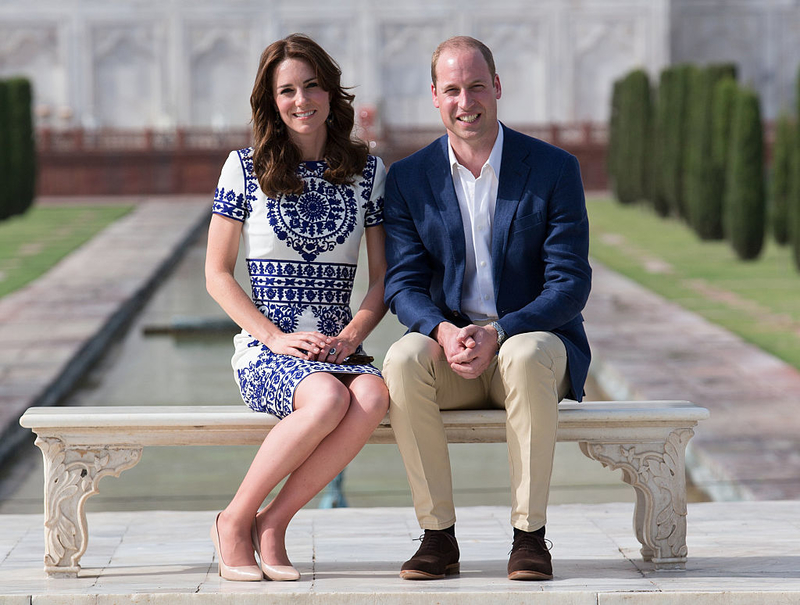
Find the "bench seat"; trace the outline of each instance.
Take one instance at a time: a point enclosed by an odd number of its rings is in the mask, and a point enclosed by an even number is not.
[[[117,475],[138,463],[144,446],[207,445],[259,445],[278,419],[271,415],[253,412],[241,405],[223,406],[162,406],[40,407],[28,409],[19,423],[37,434],[36,444],[43,452],[45,480],[45,571],[52,576],[76,576],[88,542],[88,527],[84,508],[86,499],[97,492],[100,478]],[[612,469],[622,469],[624,481],[635,488],[634,530],[644,559],[653,562],[656,569],[683,569],[686,561],[686,488],[684,458],[685,448],[697,423],[708,417],[708,410],[686,401],[564,402],[559,407],[558,441],[578,442],[582,453]],[[504,410],[449,410],[441,413],[450,443],[505,442],[505,414]],[[375,430],[368,443],[394,443],[388,417]]]

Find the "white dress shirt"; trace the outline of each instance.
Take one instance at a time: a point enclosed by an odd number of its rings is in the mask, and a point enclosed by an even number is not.
[[[462,310],[474,321],[481,321],[498,319],[493,285],[491,252],[492,238],[492,226],[496,203],[502,156],[503,130],[499,125],[497,137],[491,152],[478,177],[474,177],[470,171],[458,162],[452,148],[448,141],[448,151],[454,185],[461,213],[466,245],[466,263],[461,302]]]

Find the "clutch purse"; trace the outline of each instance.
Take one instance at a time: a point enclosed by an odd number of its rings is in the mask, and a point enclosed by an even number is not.
[[[374,361],[374,357],[369,355],[361,354],[352,354],[343,360],[341,363],[345,365],[355,365],[368,364]]]

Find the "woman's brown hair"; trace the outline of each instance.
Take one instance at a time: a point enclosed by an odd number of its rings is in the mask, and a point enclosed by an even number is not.
[[[278,113],[273,93],[273,79],[276,68],[286,59],[297,59],[305,61],[315,70],[320,87],[330,94],[330,115],[327,122],[327,137],[324,156],[328,166],[324,174],[325,179],[334,184],[342,184],[352,182],[354,176],[362,171],[366,164],[368,149],[366,144],[350,137],[356,120],[352,103],[355,95],[347,93],[340,83],[341,70],[334,60],[312,39],[302,34],[292,34],[269,45],[262,53],[254,87],[250,99],[254,139],[254,151],[253,155],[254,171],[263,192],[271,196],[290,193],[300,194],[303,190],[302,180],[296,175],[296,170],[302,159],[299,149],[290,139],[288,132]]]

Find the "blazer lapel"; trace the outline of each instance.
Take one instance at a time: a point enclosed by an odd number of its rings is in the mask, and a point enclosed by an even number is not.
[[[496,300],[498,296],[500,279],[503,270],[510,227],[523,193],[531,167],[523,161],[528,154],[520,155],[519,151],[523,146],[515,144],[515,132],[501,125],[504,129],[503,153],[501,160],[501,168],[498,180],[498,190],[492,232],[492,252],[493,278]]]
[[[453,259],[457,270],[459,286],[463,280],[463,267],[466,253],[464,229],[458,201],[455,191],[450,167],[448,163],[447,146],[447,138],[443,136],[443,153],[428,167],[428,177],[451,248]]]

